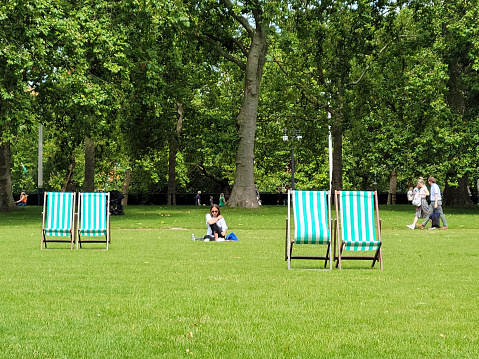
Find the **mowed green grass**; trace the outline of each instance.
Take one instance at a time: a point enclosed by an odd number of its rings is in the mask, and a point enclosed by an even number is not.
[[[478,210],[445,210],[450,230],[445,231],[409,230],[405,225],[412,222],[414,210],[411,206],[382,206],[384,271],[370,267],[370,262],[344,261],[343,270],[324,271],[320,261],[293,261],[290,272],[284,259],[284,245],[286,208],[282,206],[266,206],[256,210],[225,208],[223,212],[230,228],[239,238],[239,242],[209,243],[190,241],[192,233],[198,236],[205,234],[205,208],[131,206],[125,208],[126,216],[112,217],[112,244],[107,252],[99,244],[85,244],[84,249],[71,251],[66,243],[49,243],[50,250],[40,251],[41,227],[41,207],[19,208],[10,213],[0,213],[0,358],[479,358],[479,230]],[[300,250],[326,252],[323,245]]]

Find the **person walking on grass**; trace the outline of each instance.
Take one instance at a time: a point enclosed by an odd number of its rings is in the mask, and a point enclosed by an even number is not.
[[[407,227],[414,230],[417,222],[419,218],[425,218],[429,208],[426,197],[430,194],[422,178],[421,177],[418,181],[416,189],[414,189],[414,193],[413,198],[411,201],[414,205],[416,201],[414,199],[417,197],[420,201],[418,207],[416,204],[416,213],[412,224],[408,224]]]
[[[442,198],[440,189],[436,182],[435,178],[431,176],[428,178],[428,182],[431,188],[430,193],[430,204],[428,212],[426,218],[420,226],[421,229],[425,229],[425,227],[429,221],[429,217],[434,211],[438,211],[443,225],[440,229],[448,229],[447,221],[442,209]]]

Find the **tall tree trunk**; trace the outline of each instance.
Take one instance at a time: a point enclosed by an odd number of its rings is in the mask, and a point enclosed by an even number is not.
[[[458,179],[458,186],[450,186],[448,183],[448,178],[451,177],[452,179],[456,178],[456,174],[451,172],[446,175],[446,183],[444,187],[443,193],[443,205],[454,207],[458,207],[462,208],[473,207],[474,204],[469,195],[468,189],[468,177],[464,176]]]
[[[73,178],[74,173],[76,165],[76,160],[72,157],[71,156],[72,161],[68,167],[68,172],[64,180],[64,183],[62,189],[63,192],[75,192],[77,188],[76,187],[72,180]]]
[[[228,205],[234,207],[258,208],[259,204],[256,195],[254,179],[254,148],[260,84],[262,77],[268,46],[266,30],[259,27],[253,33],[251,45],[248,55],[246,65],[243,103],[237,118],[239,129],[239,141],[236,156],[236,166],[235,179],[232,191],[228,201]]]
[[[333,165],[331,185],[331,190],[334,195],[334,190],[342,190],[342,129],[340,124],[336,124],[331,127],[332,134],[333,140]]]
[[[182,103],[176,102],[178,114],[175,133],[170,140],[169,149],[169,169],[168,184],[167,197],[168,195],[167,204],[170,205],[176,205],[176,190],[177,186],[176,175],[176,157],[178,150],[178,143],[179,137],[181,133],[184,114]]]
[[[125,170],[125,176],[122,188],[122,192],[124,196],[121,203],[123,206],[127,206],[128,202],[129,187],[131,178],[131,171],[132,170],[129,169]]]
[[[15,206],[13,196],[12,190],[11,167],[11,159],[10,142],[2,142],[0,145],[0,211],[7,211],[11,209]]]
[[[343,190],[342,174],[343,176],[342,155],[342,150],[343,130],[342,126],[343,120],[343,106],[342,101],[343,99],[344,87],[340,81],[338,81],[338,88],[339,90],[336,96],[338,105],[337,110],[331,114],[331,121],[332,119],[331,128],[333,149],[332,160],[333,164],[331,184],[331,191],[333,195],[336,190]],[[335,197],[333,196],[333,202]]]
[[[388,205],[392,205],[396,204],[397,183],[397,173],[394,169],[390,174],[389,191],[387,203]]]
[[[94,192],[95,188],[95,147],[94,143],[90,138],[86,137],[85,140],[85,173],[83,189],[86,192]]]

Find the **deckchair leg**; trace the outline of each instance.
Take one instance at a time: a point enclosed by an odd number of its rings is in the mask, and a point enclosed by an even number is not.
[[[377,250],[374,257],[372,265],[373,268],[377,260],[378,261],[380,262],[380,269],[383,270],[382,257],[382,250],[381,245]]]
[[[379,250],[379,258],[380,266],[380,270],[383,270],[382,252],[382,247],[380,247]]]
[[[329,260],[331,260],[330,256],[329,256],[331,244],[329,243],[328,242],[327,251],[325,257],[324,269],[325,268],[326,268],[328,260],[329,257]]]
[[[373,268],[375,264],[378,259],[379,247],[378,250],[377,250],[373,259],[372,265],[371,267]]]
[[[338,257],[337,252],[339,248],[338,244],[339,236],[339,231],[338,222],[336,218],[334,221],[334,234],[333,253],[333,261],[336,261],[336,269],[338,266]]]
[[[291,240],[290,246],[288,259],[288,269],[290,269],[292,254],[293,247],[293,243]]]
[[[286,225],[285,242],[285,261],[289,260],[288,259],[288,218],[286,218]]]
[[[342,269],[341,257],[343,246],[342,244],[340,248],[339,247],[338,255],[338,259],[336,264],[336,268]]]

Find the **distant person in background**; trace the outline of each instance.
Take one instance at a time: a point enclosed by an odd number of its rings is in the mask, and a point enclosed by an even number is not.
[[[288,197],[290,188],[289,185],[285,185],[285,192],[283,196],[283,205],[287,205]]]
[[[220,207],[225,205],[225,200],[224,193],[221,193],[219,199],[219,205]]]
[[[277,205],[278,205],[282,204],[283,198],[282,187],[278,187],[277,190],[278,190],[277,199]]]
[[[261,205],[260,194],[259,190],[256,184],[255,186],[255,192],[256,198],[258,202],[259,205]]]
[[[201,206],[201,191],[198,191],[195,197],[195,205]]]
[[[444,226],[439,229],[448,229],[447,221],[442,209],[442,198],[440,189],[436,182],[435,177],[429,177],[428,182],[431,188],[430,193],[430,202],[429,209],[427,213],[427,217],[420,227],[423,230],[427,224],[429,220],[430,215],[436,210],[440,213],[440,218]]]
[[[407,196],[408,204],[412,204],[412,201],[414,196],[413,187],[409,187],[409,190],[407,192]]]
[[[26,193],[22,191],[21,194],[20,198],[17,202],[16,200],[16,205],[19,206],[26,206],[27,204],[27,199],[28,195],[24,194]]]
[[[467,187],[469,196],[472,202],[475,204],[477,203],[477,197],[473,192],[473,191],[472,187],[469,186]]]
[[[210,206],[214,204],[213,196],[210,196],[209,202]]]

